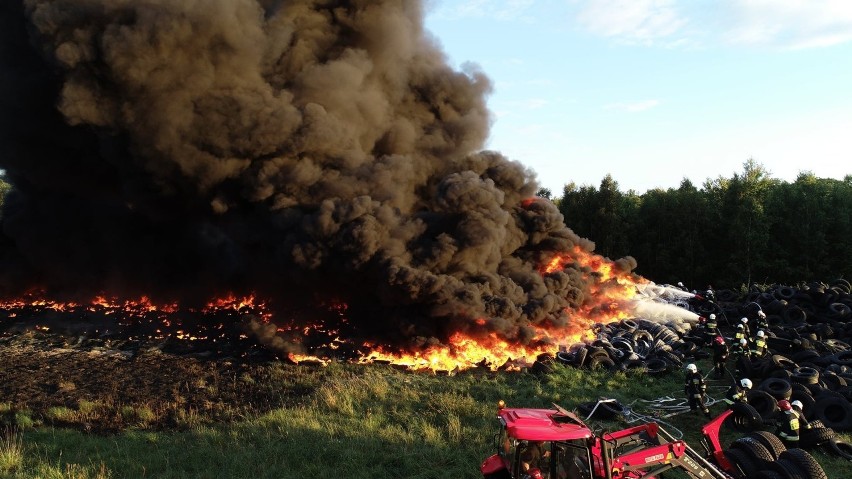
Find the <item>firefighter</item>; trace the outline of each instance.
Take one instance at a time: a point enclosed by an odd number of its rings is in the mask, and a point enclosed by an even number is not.
[[[687,397],[691,411],[695,411],[699,408],[709,419],[710,415],[709,408],[705,405],[706,393],[706,384],[703,377],[695,364],[688,364],[686,368],[687,373],[685,378],[684,391]]]
[[[765,336],[766,336],[764,330],[758,330],[756,336],[754,343],[752,344],[751,355],[754,358],[763,358],[767,351],[767,348]]]
[[[748,345],[748,341],[744,338],[741,338],[734,343],[731,349],[731,352],[734,357],[735,369],[735,378],[740,379],[745,378],[745,374],[741,367],[746,367],[751,364],[752,357],[751,356],[751,351]]]
[[[794,400],[790,402],[792,409],[797,412],[799,419],[801,429],[810,429],[811,427],[805,416],[803,412],[803,403],[799,400]]]
[[[715,337],[713,344],[713,355],[715,378],[720,379],[724,376],[725,367],[730,351],[728,346],[721,334]]]
[[[751,339],[751,333],[747,317],[742,317],[740,321],[742,326],[742,328],[738,327],[738,331],[742,330],[743,334],[746,339]]]
[[[765,331],[769,329],[769,327],[766,315],[762,310],[757,311],[756,325],[757,329]]]
[[[705,325],[706,329],[711,333],[709,334],[717,335],[719,334],[718,327],[717,318],[716,320],[716,315],[711,313],[708,317]]]
[[[791,403],[787,400],[779,400],[778,407],[781,412],[778,422],[778,430],[777,434],[784,444],[789,448],[798,447],[799,441],[800,420],[799,413],[793,409]]]
[[[752,386],[752,381],[747,378],[743,378],[731,385],[731,386],[726,393],[724,399],[725,403],[730,407],[737,403],[747,403],[747,394]]]
[[[735,344],[740,342],[740,340],[746,339],[745,332],[745,328],[743,324],[738,324],[736,328],[736,331],[734,335],[735,343]]]

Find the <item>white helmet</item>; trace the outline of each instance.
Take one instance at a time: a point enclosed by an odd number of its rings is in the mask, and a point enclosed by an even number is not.
[[[741,320],[742,323],[745,324],[749,321],[748,320],[746,317],[742,317]]]
[[[747,340],[745,338],[741,338],[740,341],[739,341],[742,346],[746,346],[747,344]]]
[[[760,318],[766,318],[766,314],[761,310],[762,311],[758,311],[758,313],[757,313]]]
[[[798,410],[802,410],[803,408],[803,404],[802,402],[798,400],[795,400],[791,402],[791,406],[797,408]]]
[[[682,287],[684,286],[682,282],[678,282],[677,285],[681,287]]]
[[[742,324],[740,324],[736,327],[739,329],[744,329],[744,325]]]
[[[752,387],[752,382],[751,380],[747,378],[743,378],[740,382],[741,386],[747,389],[751,389]]]
[[[686,370],[692,373],[696,373],[697,371],[698,370],[696,365],[694,364],[689,364],[686,366]]]
[[[765,337],[765,334],[763,330],[759,330],[757,333],[757,336],[761,338]]]
[[[712,319],[716,319],[716,315],[714,314],[710,314],[709,317],[709,319],[714,320]]]

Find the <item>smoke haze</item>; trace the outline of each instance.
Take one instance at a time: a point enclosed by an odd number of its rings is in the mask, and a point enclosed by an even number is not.
[[[14,188],[4,203],[0,244],[0,286],[7,296],[38,288],[56,296],[84,297],[103,292],[196,302],[224,292],[257,293],[310,318],[311,305],[340,300],[363,334],[402,344],[440,341],[453,331],[492,333],[520,341],[529,340],[532,325],[566,325],[566,310],[587,301],[589,276],[576,265],[544,275],[538,270],[557,252],[594,249],[594,244],[573,234],[551,202],[531,199],[538,188],[531,171],[495,152],[482,151],[491,119],[485,103],[492,84],[475,66],[455,72],[423,26],[423,3],[410,0],[292,1],[250,0],[6,0],[0,7],[0,162]],[[615,262],[625,272],[636,267],[631,257]]]

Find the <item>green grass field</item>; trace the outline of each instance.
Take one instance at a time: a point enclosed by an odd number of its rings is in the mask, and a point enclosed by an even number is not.
[[[323,368],[276,365],[281,374],[270,375],[271,387],[292,388],[294,381],[302,382],[307,394],[284,407],[256,417],[247,417],[228,424],[212,424],[202,416],[190,418],[181,430],[152,430],[143,422],[116,435],[99,435],[43,425],[30,419],[31,426],[4,433],[0,442],[0,478],[316,478],[382,479],[387,478],[478,478],[481,460],[493,453],[493,437],[497,430],[496,403],[501,399],[513,407],[549,407],[553,402],[569,409],[601,397],[614,398],[638,412],[648,412],[643,401],[670,396],[680,400],[682,375],[676,372],[658,379],[639,373],[614,373],[559,367],[541,377],[527,373],[471,371],[449,376],[407,372],[381,365],[365,366],[333,364]],[[703,417],[687,412],[665,419],[668,432],[681,433],[691,445],[700,450],[698,440]],[[812,452],[831,478],[846,477],[849,463],[819,452]],[[613,431],[630,424],[600,423],[593,420],[589,422]],[[721,397],[721,385],[710,388],[710,396]],[[27,423],[27,411],[19,412],[20,423]],[[715,405],[712,412],[722,412],[723,406]],[[73,409],[59,413],[73,416]]]

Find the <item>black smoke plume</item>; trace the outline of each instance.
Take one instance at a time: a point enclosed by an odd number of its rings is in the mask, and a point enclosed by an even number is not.
[[[576,247],[591,252],[594,244],[573,234],[550,201],[530,200],[538,189],[533,172],[495,152],[481,151],[491,122],[486,102],[491,82],[474,67],[453,71],[435,40],[425,30],[421,0],[3,0],[0,10],[0,163],[13,189],[4,202],[0,243],[0,286],[7,297],[36,288],[54,296],[83,298],[102,293],[192,302],[229,292],[264,296],[310,320],[312,305],[341,301],[362,335],[397,343],[441,341],[454,331],[496,331],[507,338],[526,342],[533,325],[564,325],[570,319],[564,309],[581,306],[590,290],[579,266],[543,275],[539,268],[555,254]],[[636,265],[628,258],[618,263],[628,272]]]

